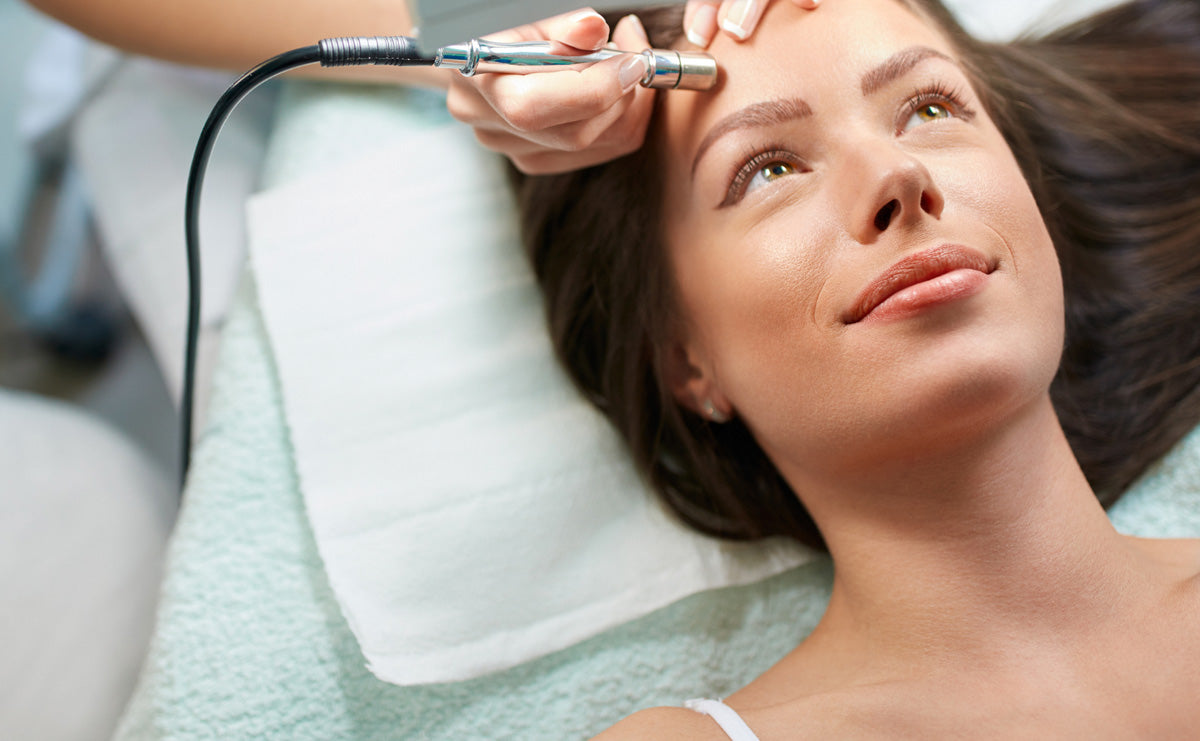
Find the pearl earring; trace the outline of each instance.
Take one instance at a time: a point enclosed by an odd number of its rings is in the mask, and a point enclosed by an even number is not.
[[[711,421],[715,423],[724,423],[729,421],[729,416],[718,410],[710,399],[706,399],[702,405],[705,416]]]

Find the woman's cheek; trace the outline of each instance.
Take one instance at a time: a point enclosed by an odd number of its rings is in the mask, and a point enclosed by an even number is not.
[[[741,258],[720,275],[723,301],[711,305],[710,320],[717,329],[713,337],[718,359],[717,369],[720,382],[736,407],[741,405],[752,418],[760,412],[794,407],[807,390],[816,386],[811,379],[829,377],[832,345],[827,326],[818,318],[831,310],[821,304],[821,290],[827,281],[832,252],[810,238],[815,235],[794,224],[766,233],[760,231],[754,239],[747,237],[740,245]]]

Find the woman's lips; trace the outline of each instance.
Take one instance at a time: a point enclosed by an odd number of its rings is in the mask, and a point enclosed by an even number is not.
[[[843,319],[846,324],[855,323],[867,318],[881,319],[909,314],[924,308],[966,297],[980,290],[994,267],[981,253],[960,245],[941,245],[903,258],[892,265],[865,287]]]

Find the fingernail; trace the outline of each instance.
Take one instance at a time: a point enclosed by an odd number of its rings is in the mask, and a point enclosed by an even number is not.
[[[593,10],[584,10],[570,17],[569,20],[572,24],[581,22],[589,19],[598,17],[603,18],[598,13]]]
[[[603,22],[603,17],[593,10],[583,10],[569,17],[569,21],[573,26],[587,20],[599,19]],[[602,48],[605,44],[602,38],[592,42],[592,49],[595,50]],[[567,31],[568,35],[570,35],[570,31]]]
[[[686,37],[690,43],[701,48],[707,48],[717,28],[716,17],[716,7],[706,3],[698,8],[693,15],[691,22],[685,30]]]
[[[720,23],[722,29],[739,40],[747,39],[757,22],[762,9],[761,4],[755,0],[736,0]]]
[[[643,79],[647,71],[645,58],[639,54],[637,55],[630,55],[621,65],[618,75],[618,81],[623,91],[628,92]]]
[[[638,15],[634,14],[630,14],[621,19],[618,25],[622,23],[628,23],[642,40],[646,40],[648,46],[648,39],[646,31]]]

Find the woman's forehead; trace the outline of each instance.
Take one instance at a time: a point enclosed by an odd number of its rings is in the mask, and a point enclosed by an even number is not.
[[[786,2],[771,3],[753,38],[740,44],[722,35],[709,47],[721,68],[721,80],[713,92],[665,95],[660,112],[672,150],[680,143],[694,150],[707,129],[724,116],[749,105],[771,100],[818,97],[813,94],[818,86],[862,87],[863,76],[903,50],[916,47],[932,49],[951,58],[955,56],[950,42],[930,24],[898,0],[839,0],[823,4],[815,11],[802,10]]]

